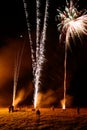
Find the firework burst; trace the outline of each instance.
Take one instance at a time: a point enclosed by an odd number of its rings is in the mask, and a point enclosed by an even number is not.
[[[57,26],[58,28],[59,33],[60,31],[59,42],[64,42],[65,44],[65,52],[64,67],[64,107],[66,103],[66,67],[67,53],[67,49],[70,45],[70,39],[71,37],[73,41],[75,41],[75,37],[79,38],[82,43],[81,37],[83,36],[81,35],[87,35],[87,16],[86,12],[87,12],[85,9],[80,11],[78,11],[78,9],[77,2],[75,5],[74,2],[71,0],[69,1],[71,2],[66,1],[66,4],[65,9],[66,10],[62,11],[59,9],[57,9],[58,13],[57,17],[59,22]]]
[[[75,36],[77,36],[81,41],[81,35],[83,34],[87,35],[87,29],[86,31],[87,27],[87,13],[86,15],[87,10],[83,9],[85,10],[78,11],[76,7],[77,5],[78,4],[74,4],[72,0],[70,0],[70,4],[67,0],[66,3],[65,9],[66,10],[62,11],[58,9],[57,8],[58,13],[57,17],[60,22],[57,26],[58,27],[58,31],[60,31],[60,36],[59,40],[61,41],[62,40],[62,36],[66,35],[65,36],[65,42],[69,47],[69,39],[72,38],[74,42]]]

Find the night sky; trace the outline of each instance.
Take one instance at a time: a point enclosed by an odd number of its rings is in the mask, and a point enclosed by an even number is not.
[[[17,89],[17,97],[22,91],[22,99],[20,103],[18,104],[23,105],[32,105],[33,103],[34,86],[32,82],[33,80],[32,67],[32,63],[30,47],[28,36],[26,20],[23,4],[23,0],[3,0],[0,4],[0,107],[7,106],[9,106],[12,102],[13,87],[14,73],[14,68],[15,58],[17,55],[21,50],[24,44],[25,44],[25,46],[22,58],[19,74]],[[57,8],[61,7],[64,8],[65,0],[53,0],[54,1],[49,0],[49,10],[48,8],[49,13],[46,38],[45,51],[46,62],[43,64],[43,68],[41,78],[41,85],[39,89],[39,91],[42,96],[43,97],[41,101],[42,106],[47,106],[51,105],[60,106],[60,100],[63,99],[63,90],[64,68],[64,44],[58,42],[59,34],[57,30],[57,22],[55,21],[55,17],[57,14]],[[68,51],[67,64],[67,98],[68,106],[73,105],[71,106],[77,105],[78,100],[79,98],[80,105],[83,106],[87,106],[87,92],[86,94],[87,86],[87,36],[82,36],[82,44],[78,38],[75,38],[75,44],[71,39],[70,43],[71,47]],[[32,40],[35,48],[36,35],[35,37],[36,27],[36,9],[35,0],[25,0],[28,2],[29,22],[30,20],[31,30]],[[45,0],[41,0],[41,9],[40,7],[41,15],[41,20],[43,21],[45,2]],[[81,1],[81,0],[79,2],[79,9],[83,9],[87,7],[87,1],[85,0]],[[41,32],[42,30],[42,22],[41,24]]]

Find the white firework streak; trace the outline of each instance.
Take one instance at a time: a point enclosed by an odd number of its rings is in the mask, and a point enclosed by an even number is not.
[[[39,45],[40,43],[39,44],[40,40],[40,26],[41,22],[40,15],[40,0],[36,0],[36,63],[38,61],[39,53]]]
[[[81,38],[82,35],[87,35],[87,17],[86,13],[87,11],[85,10],[78,12],[77,8],[74,6],[76,5],[74,5],[72,0],[70,0],[70,2],[69,4],[67,0],[66,3],[65,10],[63,11],[59,10],[58,8],[57,12],[58,10],[58,20],[61,22],[57,25],[58,27],[58,31],[60,31],[60,35],[59,40],[61,43],[62,41],[62,37],[66,36],[65,37],[65,41],[62,42],[64,42],[65,42],[65,52],[64,67],[64,72],[65,70],[64,75],[64,104],[65,106],[66,94],[66,68],[67,52],[67,48],[70,47],[70,38],[72,38],[74,42],[75,38],[75,36],[79,38],[82,43]]]
[[[24,8],[25,13],[26,17],[27,26],[28,32],[29,42],[30,40],[31,53],[32,63],[33,75],[35,74],[36,68],[36,61],[35,58],[36,60],[34,53],[35,53],[33,48],[33,44],[31,36],[30,24],[28,18],[27,6],[27,2],[26,4],[25,0],[23,0]]]
[[[45,49],[45,43],[46,37],[47,23],[48,14],[49,0],[47,0],[46,3],[45,11],[44,22],[42,34],[40,43],[40,47],[39,58],[37,62],[37,66],[35,75],[36,79],[35,86],[34,101],[34,106],[35,108],[38,107],[37,101],[38,99],[38,93],[41,82],[40,83],[41,72],[43,65],[43,64],[45,61],[46,60],[44,55]]]
[[[71,37],[73,40],[73,42],[76,35],[80,40],[81,42],[81,36],[84,35],[82,34],[87,35],[87,15],[84,15],[77,18],[78,19],[73,20],[68,23],[69,25],[68,26],[70,27],[67,28],[66,37],[66,44],[69,45],[69,41],[70,35]]]
[[[37,74],[37,71],[39,62],[37,61],[39,61],[39,57],[40,45],[40,26],[41,22],[40,15],[40,0],[36,0],[36,68],[34,77],[35,85],[34,99],[34,107],[36,108],[37,92],[38,91],[37,87],[38,83],[37,80],[37,76],[39,76],[39,74]]]
[[[25,43],[24,43],[22,48],[23,49],[19,51],[17,55],[17,57],[15,61],[14,75],[14,80],[13,93],[13,100],[12,105],[15,106],[15,104],[16,92],[18,80],[19,74],[21,63],[23,53],[25,45]]]

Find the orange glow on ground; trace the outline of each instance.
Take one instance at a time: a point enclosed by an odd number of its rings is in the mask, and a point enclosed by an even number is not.
[[[65,110],[66,109],[65,104],[63,104],[62,109]]]
[[[65,110],[66,109],[66,105],[64,104],[66,104],[66,100],[64,99],[62,100],[61,101],[62,109]]]

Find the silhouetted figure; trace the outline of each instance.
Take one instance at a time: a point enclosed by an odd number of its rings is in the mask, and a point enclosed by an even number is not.
[[[14,112],[14,106],[13,105],[11,106],[12,112]]]
[[[9,107],[9,113],[12,112],[14,112],[14,106],[12,105],[10,106]]]
[[[40,110],[38,110],[40,109],[36,110],[36,115],[40,116]]]

